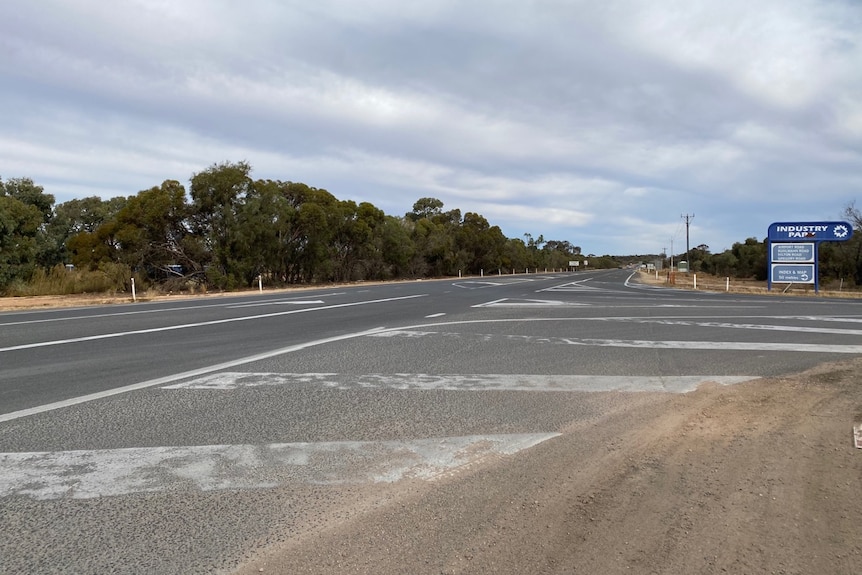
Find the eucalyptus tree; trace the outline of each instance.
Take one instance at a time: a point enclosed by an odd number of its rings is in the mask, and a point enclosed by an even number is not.
[[[45,192],[42,186],[35,184],[31,178],[12,178],[4,182],[0,179],[0,194],[17,201],[38,211],[40,220],[36,230],[31,233],[27,232],[27,237],[32,239],[19,244],[21,255],[30,249],[32,243],[35,247],[35,264],[40,267],[52,265],[57,258],[57,246],[52,242],[48,233],[48,229],[53,217],[54,196]],[[17,268],[28,277],[32,272],[29,263],[24,265],[22,260],[23,267]],[[26,222],[22,222],[23,228],[29,228],[29,217],[25,215]],[[16,254],[8,254],[12,259],[16,258]],[[30,261],[29,255],[25,260]],[[11,213],[7,211],[7,217]]]
[[[751,237],[742,242],[737,242],[732,245],[731,252],[736,261],[736,276],[741,278],[752,277],[759,280],[765,280],[767,277],[767,249],[765,241],[761,242],[756,237]]]
[[[408,222],[406,219],[387,215],[376,229],[374,238],[375,250],[382,254],[382,262],[381,267],[375,267],[380,261],[376,260],[369,266],[370,279],[387,279],[411,276],[410,263],[416,251],[416,247],[410,235],[410,226],[413,222]]]
[[[71,256],[67,249],[67,241],[77,234],[85,232],[92,233],[103,223],[114,217],[126,202],[126,197],[116,197],[109,200],[102,200],[99,196],[80,197],[55,205],[53,215],[45,228],[45,247],[40,257],[40,265],[46,268],[61,264],[71,263]]]
[[[37,237],[43,221],[43,216],[38,207],[21,201],[0,190],[0,291],[4,290],[15,281],[27,282],[37,267],[38,244]]]
[[[201,262],[207,269],[208,280],[217,287],[230,289],[244,284],[248,277],[243,277],[248,267],[242,263],[249,257],[240,238],[239,213],[245,200],[253,185],[250,175],[251,167],[247,162],[229,163],[225,162],[213,165],[199,173],[194,174],[191,179],[190,194],[192,199],[194,231],[201,235],[209,255],[209,261]]]
[[[479,273],[483,270],[487,271],[496,270],[502,267],[506,241],[505,237],[499,227],[490,225],[486,218],[477,213],[467,212],[464,216],[457,236],[459,251],[465,259],[465,270],[474,273]]]
[[[186,201],[186,190],[177,180],[166,180],[159,186],[140,191],[137,195],[129,197],[123,208],[115,215],[116,225],[115,236],[120,245],[121,254],[120,259],[132,268],[147,274],[154,279],[167,278],[180,274],[176,266],[194,273],[203,271],[199,259],[202,253],[191,237],[189,226],[190,207]]]

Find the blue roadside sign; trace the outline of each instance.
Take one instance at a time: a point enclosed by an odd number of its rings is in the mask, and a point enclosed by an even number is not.
[[[771,249],[771,262],[815,263],[815,245],[812,241],[808,243],[772,243],[770,247]]]
[[[853,234],[853,228],[850,223],[843,221],[811,221],[809,222],[777,222],[770,225],[768,231],[769,250],[768,255],[769,276],[767,286],[770,291],[773,283],[791,283],[814,284],[815,292],[819,292],[818,261],[818,253],[820,242],[841,242],[849,240]]]
[[[768,231],[768,240],[775,242],[789,242],[802,240],[815,241],[845,241],[852,237],[853,231],[852,225],[843,221],[836,221],[832,222],[778,222],[770,225]]]
[[[773,282],[778,283],[809,284],[814,284],[816,280],[815,264],[772,264],[771,275]]]

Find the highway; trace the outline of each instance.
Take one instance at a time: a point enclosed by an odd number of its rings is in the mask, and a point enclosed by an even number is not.
[[[408,282],[0,314],[0,572],[61,573],[227,573],[256,551],[326,526],[333,516],[357,514],[355,498],[384,493],[402,481],[431,481],[492,455],[500,466],[583,421],[600,416],[615,400],[615,394],[686,393],[703,384],[727,385],[801,371],[821,363],[862,355],[862,309],[857,301],[681,291],[636,283],[628,269]]]

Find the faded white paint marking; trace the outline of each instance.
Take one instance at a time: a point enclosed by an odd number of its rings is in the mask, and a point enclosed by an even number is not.
[[[549,343],[563,343],[573,345],[607,347],[666,349],[706,350],[715,351],[765,351],[788,352],[824,353],[862,354],[862,345],[842,345],[820,344],[781,343],[742,342],[702,341],[660,341],[638,340],[587,339],[575,338],[540,338],[544,339],[559,339],[559,341]]]
[[[369,374],[358,375],[329,373],[308,373],[300,374],[223,372],[168,386],[162,389],[231,390],[264,386],[316,386],[346,390],[358,389],[437,390],[468,391],[598,392],[614,391],[687,393],[706,383],[729,385],[760,379],[754,376],[725,376],[703,375],[679,376],[628,376],[505,374]]]
[[[852,354],[862,354],[862,345],[746,342],[720,341],[665,341],[576,338],[469,333],[420,331],[413,329],[387,329],[369,335],[373,337],[407,337],[414,338],[434,336],[472,338],[487,341],[501,338],[535,344],[546,344],[653,349],[676,349],[726,351],[761,351]]]
[[[437,313],[433,314],[425,316],[426,319],[430,319],[445,316],[446,314],[444,313]]]
[[[393,482],[408,478],[427,480],[490,456],[510,455],[557,436],[559,433],[539,433],[435,438],[408,441],[297,443],[139,448],[81,451],[12,453],[0,453],[0,497],[16,495],[42,500],[67,498],[82,499],[138,493],[186,490],[240,490],[273,488],[289,484],[351,484]]]
[[[775,325],[721,322],[711,322],[680,320],[633,318],[602,318],[606,321],[613,322],[625,322],[630,323],[704,327],[714,328],[742,329],[768,331],[783,331],[805,333],[818,333],[844,335],[862,335],[862,330],[784,325]]]
[[[370,335],[378,337],[399,337],[416,338],[434,335],[441,335],[441,332],[412,330],[390,329],[385,329]]]
[[[295,345],[202,368],[168,376],[82,396],[0,415],[0,422],[8,421],[104,398],[129,392],[174,382],[180,380],[237,367],[241,365],[293,352],[320,345],[374,334],[382,327],[372,330],[317,340]]]

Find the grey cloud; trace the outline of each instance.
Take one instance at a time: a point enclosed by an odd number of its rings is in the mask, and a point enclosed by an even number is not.
[[[250,160],[257,176],[307,181],[341,197],[373,202],[391,214],[405,213],[419,196],[438,196],[450,207],[483,213],[513,238],[527,232],[571,241],[594,253],[657,251],[678,226],[678,213],[696,211],[698,230],[716,236],[700,242],[720,247],[762,233],[771,220],[839,212],[860,188],[862,131],[861,8],[850,2],[766,1],[757,9],[737,0],[706,5],[669,0],[655,5],[619,0],[604,2],[443,2],[407,4],[388,0],[287,2],[49,1],[11,0],[0,6],[0,126],[0,150],[8,151],[1,175],[34,177],[62,201],[84,189],[131,194],[169,178],[184,179],[215,161]]]

